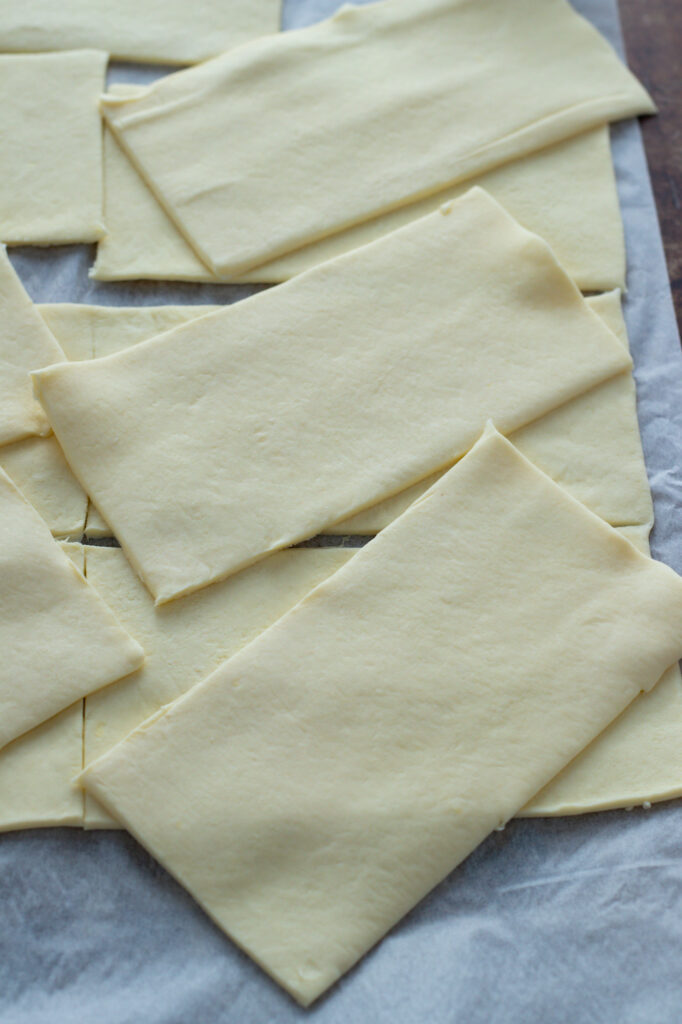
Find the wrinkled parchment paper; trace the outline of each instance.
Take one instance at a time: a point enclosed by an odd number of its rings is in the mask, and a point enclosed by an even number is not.
[[[495,833],[311,1011],[301,1010],[210,922],[187,894],[126,834],[51,830],[0,835],[0,1024],[291,1024],[308,1020],[317,1024],[675,1024],[682,1019],[682,802],[646,810],[612,812],[567,819],[512,822],[503,833]],[[627,314],[636,365],[642,432],[657,511],[655,554],[682,573],[682,540],[677,511],[682,499],[682,361],[651,190],[637,125],[630,124],[614,129],[614,145],[630,258]],[[35,300],[137,304],[233,301],[249,293],[249,288],[163,284],[107,285],[87,280],[92,250],[85,248],[13,251],[13,260]],[[285,0],[285,28],[297,27],[332,13],[338,0]],[[615,44],[621,45],[614,0],[574,0]],[[111,80],[149,81],[159,70],[119,66],[111,70]]]

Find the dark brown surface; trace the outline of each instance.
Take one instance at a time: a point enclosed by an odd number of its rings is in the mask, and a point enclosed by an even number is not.
[[[682,326],[682,0],[619,0],[629,65],[650,92],[659,109],[659,115],[642,121],[643,135],[656,199],[676,307],[678,322]]]

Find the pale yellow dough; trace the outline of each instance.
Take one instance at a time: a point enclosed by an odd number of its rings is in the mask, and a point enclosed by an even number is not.
[[[63,303],[39,305],[35,307],[57,340],[67,359],[77,361],[110,354],[180,324],[222,308],[214,306],[109,307]],[[88,499],[72,473],[55,438],[28,438],[14,444],[0,447],[0,465],[46,521],[53,534],[58,537],[80,537],[86,528],[90,537],[111,536],[111,530],[92,507],[88,511]],[[42,411],[36,402],[36,408],[42,417]]]
[[[104,84],[108,57],[106,53],[95,50],[81,50],[63,53],[0,55],[0,94],[3,98],[0,112],[0,241],[10,244],[59,244],[95,241],[103,235],[102,194],[102,132],[98,103]],[[0,34],[5,23],[4,4],[0,3]],[[63,4],[51,5],[57,17],[61,16]]]
[[[522,816],[555,816],[626,807],[656,802],[682,796],[682,682],[679,665],[673,665],[651,691],[641,696],[523,809]],[[644,553],[650,554],[645,529],[626,528],[619,531]]]
[[[80,539],[84,531],[88,506],[87,496],[73,475],[54,436],[43,438],[28,438],[10,445],[0,446],[0,466],[7,474],[44,520],[55,537],[71,537]]]
[[[326,238],[247,273],[240,280],[250,282],[282,282],[315,265],[371,241],[438,208],[443,202],[455,198],[475,183],[486,189],[526,227],[537,233],[551,245],[559,261],[582,290],[599,291],[625,286],[625,248],[607,127],[603,126],[501,167],[475,179]],[[107,233],[99,243],[91,277],[100,280],[157,279],[169,280],[210,281],[218,280],[199,259],[120,148],[110,131],[104,133],[104,199]]]
[[[0,245],[0,309],[2,313],[0,324],[0,446],[33,435],[45,435],[51,432],[42,409],[34,397],[29,373],[34,369],[64,360],[64,353],[38,313],[34,305],[24,289],[8,258],[6,249]]]
[[[516,429],[632,365],[623,346],[590,309],[543,241],[523,229],[485,191],[476,188],[440,211],[279,286],[105,359],[58,366],[33,375],[37,391],[73,471],[119,539],[133,566],[160,603],[234,573],[271,552],[298,542],[402,489],[464,454],[492,414],[505,432]]]
[[[127,674],[140,666],[144,656],[142,649],[120,626],[110,611],[53,539],[45,523],[17,490],[5,473],[0,470],[0,646],[3,654],[0,670],[0,748],[71,705],[85,695]]]
[[[611,524],[648,524],[647,535],[653,520],[653,508],[641,444],[637,415],[635,382],[630,372],[625,372],[512,434],[510,439],[532,461],[579,500]],[[378,505],[330,527],[326,532],[330,534],[374,534],[386,527],[436,481],[437,474]],[[629,343],[618,290],[590,298],[586,301],[629,350]]]
[[[87,548],[87,577],[127,629],[145,646],[146,658],[144,666],[130,677],[86,698],[84,758],[86,764],[111,748],[147,718],[207,676],[225,660],[265,630],[322,581],[348,561],[354,550],[336,548],[298,549],[281,552],[225,582],[163,608],[156,608],[148,593],[128,565],[121,549]],[[91,796],[86,799],[86,827],[117,827],[116,823]]]
[[[166,77],[130,97],[105,96],[102,111],[122,146],[205,265],[220,277],[239,275],[292,250],[612,120],[653,111],[652,101],[600,35],[563,0],[411,0],[386,0],[366,6],[342,8],[333,18],[309,28],[256,40],[202,65]]]
[[[279,31],[281,0],[177,0],[59,0],[0,0],[0,49],[7,51],[39,51],[99,47],[108,51],[117,59],[150,63],[187,64],[202,61],[255,37]]]
[[[68,826],[82,826],[84,819],[84,793],[73,781],[82,769],[83,727],[83,702],[79,701],[72,706],[8,745],[0,753],[0,832],[26,828]],[[62,548],[81,573],[84,569],[83,548],[77,544],[61,544]]]
[[[293,610],[200,684],[85,770],[84,787],[110,809],[190,892],[224,930],[301,1003],[308,1004],[328,988],[496,827],[503,824],[682,653],[682,582],[670,569],[647,558],[525,460],[508,442],[492,430],[420,501]]]
[[[103,306],[69,303],[37,305],[37,309],[60,343],[71,361],[77,361],[110,355],[156,335],[221,309],[219,305],[175,305],[130,307],[120,306]]]

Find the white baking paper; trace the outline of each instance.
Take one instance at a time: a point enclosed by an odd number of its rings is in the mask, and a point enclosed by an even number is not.
[[[310,1012],[300,1009],[210,922],[187,894],[127,835],[56,830],[0,836],[0,1024],[353,1024],[677,1024],[682,1018],[682,804],[672,803],[650,809],[555,820],[517,821],[493,835]],[[682,572],[682,549],[678,513],[682,495],[682,360],[654,207],[638,127],[632,123],[614,129],[614,146],[631,263],[626,310],[636,365],[641,426],[657,512],[655,555]],[[91,249],[13,250],[13,260],[34,299],[128,304],[231,302],[254,290],[224,286],[94,283],[87,278]],[[291,29],[332,13],[338,0],[286,0],[284,24]],[[615,0],[576,0],[576,6],[619,46]],[[149,81],[160,69],[113,68],[112,80]]]

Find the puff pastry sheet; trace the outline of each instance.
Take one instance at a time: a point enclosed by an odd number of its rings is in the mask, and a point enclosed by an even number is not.
[[[476,188],[439,212],[275,288],[108,358],[47,369],[33,375],[40,397],[73,471],[117,536],[138,574],[161,603],[234,573],[270,552],[291,545],[423,478],[468,451],[491,414],[505,431],[515,429],[632,365],[622,345],[589,308],[543,241],[523,229],[484,191]]]
[[[682,681],[679,665],[673,665],[651,691],[641,695],[597,739],[538,794],[520,813],[524,816],[555,816],[634,806],[682,796]],[[618,530],[643,553],[650,554],[646,529],[631,527]]]
[[[190,4],[185,0],[61,0],[0,0],[0,49],[7,51],[27,51],[64,50],[93,47],[107,50],[115,58],[134,61],[186,64],[202,61],[253,38],[278,31],[280,26],[281,0],[195,0]]]
[[[57,303],[38,305],[37,310],[59,342],[69,360],[77,361],[112,354],[173,327],[222,308],[214,306],[107,307],[83,304]],[[29,440],[0,450],[0,464],[45,519],[55,536],[77,536],[86,531],[91,538],[110,536],[112,531],[92,506],[88,507],[88,499],[72,473],[55,438],[51,437],[43,442]]]
[[[80,539],[85,529],[88,501],[87,496],[73,475],[54,436],[42,438],[29,438],[0,448],[0,466],[40,515],[55,537],[71,537]]]
[[[130,98],[104,97],[103,113],[120,142],[201,259],[219,277],[241,274],[287,252],[608,121],[654,110],[650,98],[597,32],[564,0],[433,0],[386,0],[364,7],[343,7],[333,18],[309,28],[257,40],[198,67],[170,75]]]
[[[559,261],[583,291],[602,291],[625,286],[625,248],[607,127],[603,126],[505,165],[476,178],[333,235],[266,264],[242,276],[242,282],[282,282],[319,263],[361,246],[434,210],[444,202],[459,196],[474,182],[489,192],[524,226],[542,236],[552,246]],[[111,132],[106,130],[104,145],[104,200],[106,233],[99,243],[91,277],[100,280],[158,279],[166,280],[211,281],[218,280],[200,260],[121,149]]]
[[[105,79],[108,55],[93,49],[65,53],[0,55],[0,94],[3,98],[0,114],[0,241],[10,244],[60,244],[95,241],[103,235],[102,202],[102,151],[101,122],[98,105]],[[49,4],[56,18],[61,16],[63,4]],[[5,22],[4,4],[0,4],[0,33]]]
[[[84,795],[82,789],[73,783],[83,767],[83,701],[78,702],[6,746],[0,753],[0,831],[10,831],[24,828],[68,826],[82,826],[84,819]],[[61,544],[62,549],[82,574],[84,570],[84,549],[78,544]]]
[[[35,399],[29,373],[33,370],[52,363],[63,361],[65,356],[55,338],[48,329],[23,287],[8,258],[5,247],[0,246],[0,308],[2,315],[0,322],[0,446],[33,435],[45,435],[51,432],[41,406]]]
[[[36,308],[62,346],[71,362],[107,356],[202,316],[218,311],[223,307],[215,305],[174,305],[152,306],[106,306],[72,303],[39,304]]]
[[[143,659],[143,650],[121,627],[52,537],[45,523],[16,489],[4,472],[0,471],[0,648],[4,652],[0,672],[0,748],[71,705],[86,694],[116,680],[139,667]]]
[[[520,451],[589,508],[613,525],[653,523],[653,507],[641,443],[637,415],[635,382],[630,372],[625,372],[512,434],[510,438]],[[438,474],[377,505],[327,529],[330,534],[374,534],[387,526],[435,482]],[[629,344],[618,291],[587,298],[587,305],[599,315],[628,350]]]
[[[87,548],[88,581],[106,601],[129,632],[143,644],[146,655],[144,666],[127,678],[85,699],[84,761],[85,765],[110,749],[147,718],[207,676],[231,655],[254,639],[353,555],[353,550],[336,548],[298,549],[278,553],[238,575],[178,602],[156,609],[150,595],[131,570],[120,548]],[[116,827],[116,823],[91,796],[86,798],[86,827]]]
[[[35,306],[62,349],[57,361],[63,360],[65,354],[69,360],[78,361],[110,354],[176,326],[222,308],[213,306],[109,307],[62,303]],[[56,537],[80,537],[86,529],[90,537],[111,536],[111,530],[94,509],[88,510],[88,498],[72,473],[54,436],[42,438],[33,437],[0,447],[0,465],[40,514]],[[41,408],[31,395],[26,401],[42,422],[44,431],[49,429]],[[38,323],[30,306],[22,299],[27,316],[34,324]]]
[[[495,827],[504,823],[638,695],[651,687],[682,651],[682,582],[670,569],[647,558],[525,460],[509,443],[490,429],[478,445],[411,509],[270,629],[192,690],[86,770],[83,782],[189,890],[220,926],[301,1003],[308,1004],[344,973]]]

